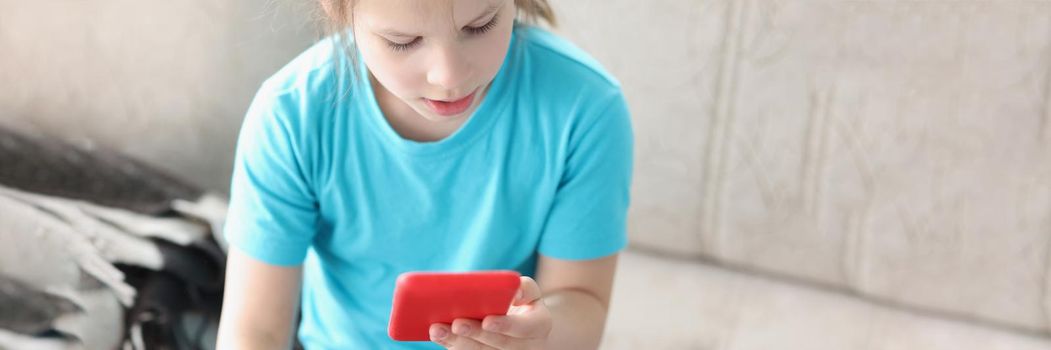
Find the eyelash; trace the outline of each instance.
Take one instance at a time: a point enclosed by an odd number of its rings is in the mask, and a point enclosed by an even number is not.
[[[495,27],[499,16],[494,14],[494,17],[487,23],[479,27],[468,27],[464,29],[468,32],[473,35],[478,35],[483,34],[487,32]]]
[[[493,29],[497,25],[498,16],[494,16],[489,22],[479,27],[467,27],[464,29],[468,34],[475,35],[481,35]],[[388,41],[388,44],[391,49],[396,52],[400,52],[408,50],[418,45],[421,41],[421,37],[417,37],[408,43],[397,43]]]
[[[410,42],[402,44],[403,43],[397,43],[389,41],[388,42],[389,47],[395,52],[399,52],[408,50],[418,45],[421,40],[421,37],[417,37]]]

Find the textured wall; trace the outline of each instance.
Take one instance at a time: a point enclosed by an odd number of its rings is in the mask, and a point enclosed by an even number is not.
[[[308,1],[187,1],[119,0],[83,1],[61,0],[38,1],[0,0],[0,122],[21,129],[34,129],[75,141],[93,142],[131,154],[212,189],[226,192],[236,134],[248,104],[260,82],[306,47],[316,36],[314,28],[306,23]]]
[[[635,117],[638,145],[631,232],[635,245],[707,258],[727,263],[816,281],[884,300],[1037,331],[1048,331],[1051,308],[1049,251],[1051,229],[1051,2],[1027,1],[646,1],[558,1],[566,34],[594,54],[623,81]]]

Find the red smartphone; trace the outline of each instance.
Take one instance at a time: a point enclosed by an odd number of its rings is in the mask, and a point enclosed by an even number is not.
[[[434,323],[443,323],[450,324],[457,318],[481,320],[490,315],[505,315],[509,309],[520,285],[520,274],[514,271],[500,270],[455,273],[433,272],[409,272],[401,274],[397,280],[394,293],[388,333],[393,340],[404,341],[429,341],[429,326]]]

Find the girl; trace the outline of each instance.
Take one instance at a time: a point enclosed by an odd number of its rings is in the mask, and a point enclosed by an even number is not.
[[[587,54],[547,31],[531,25],[537,18],[555,24],[549,5],[543,0],[323,0],[322,7],[335,32],[299,56],[263,84],[246,115],[238,141],[226,235],[231,246],[218,344],[220,349],[273,349],[289,347],[297,310],[302,310],[297,339],[308,349],[596,349],[604,328],[617,254],[626,245],[625,228],[632,164],[632,135],[628,111],[618,84]],[[394,342],[385,334],[396,277],[404,271],[464,271],[514,268],[524,276],[510,315],[431,325],[431,342]]]

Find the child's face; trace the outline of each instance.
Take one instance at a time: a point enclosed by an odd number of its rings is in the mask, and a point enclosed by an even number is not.
[[[434,121],[448,121],[467,117],[478,106],[486,88],[500,69],[509,46],[516,9],[512,0],[358,0],[353,10],[355,39],[364,61],[375,79],[387,90],[426,119]]]

